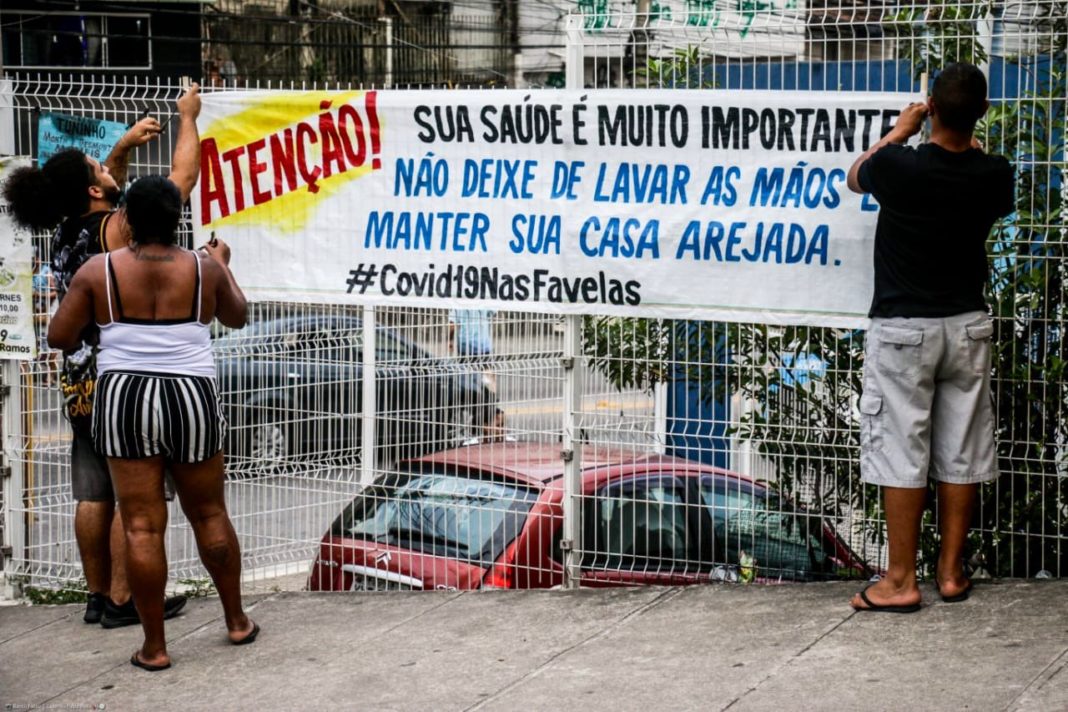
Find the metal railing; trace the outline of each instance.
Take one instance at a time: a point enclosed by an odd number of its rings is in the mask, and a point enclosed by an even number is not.
[[[688,583],[713,580],[804,580],[867,575],[885,564],[881,514],[875,492],[859,484],[858,412],[863,333],[836,329],[499,312],[488,319],[493,351],[477,356],[451,352],[447,310],[365,309],[273,303],[256,304],[249,328],[216,337],[220,384],[230,424],[227,492],[250,587],[307,584],[322,590],[557,586],[569,581],[590,584]],[[991,301],[996,321],[995,393],[1001,478],[983,489],[970,551],[976,574],[1027,576],[1068,574],[1064,524],[1068,398],[1064,374],[1065,270],[1065,10],[1048,2],[880,4],[783,1],[654,3],[648,15],[609,10],[572,19],[567,55],[572,86],[916,92],[921,74],[955,58],[978,62],[990,75],[992,110],[980,129],[988,150],[1009,156],[1018,170],[1017,209],[991,235]],[[7,569],[35,585],[71,584],[79,578],[66,459],[69,434],[47,380],[52,362],[46,358],[6,372],[13,387],[4,422],[6,456],[20,487],[5,501]],[[167,115],[179,90],[170,84],[15,75],[16,152],[33,155],[36,109],[131,121],[145,109]],[[187,524],[175,506],[167,542],[173,581],[204,579]],[[139,150],[130,173],[165,172],[171,151],[165,140]],[[925,521],[923,551],[927,565],[935,546],[933,521]]]

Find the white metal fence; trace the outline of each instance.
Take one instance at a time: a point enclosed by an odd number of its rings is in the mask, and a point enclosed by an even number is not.
[[[493,351],[463,356],[451,351],[446,310],[372,309],[258,303],[246,330],[216,336],[220,383],[229,422],[227,491],[249,585],[305,585],[322,590],[556,586],[569,580],[590,585],[746,580],[805,580],[867,575],[883,563],[881,515],[875,493],[859,484],[857,415],[863,334],[824,328],[502,313],[488,317]],[[1068,26],[1063,2],[877,4],[774,0],[653,3],[649,15],[598,6],[565,24],[569,85],[839,91],[917,91],[919,76],[957,58],[982,64],[990,76],[992,109],[981,130],[988,149],[1010,157],[1018,169],[1017,211],[991,235],[992,305],[997,325],[996,398],[1001,480],[984,488],[970,550],[978,575],[1064,575],[1068,570],[1064,536],[1068,396],[1064,372],[1065,270],[1065,60]],[[79,578],[66,459],[69,436],[48,381],[53,363],[47,354],[25,368],[8,367],[3,443],[11,473],[5,492],[5,569],[36,585],[70,584]],[[129,122],[145,110],[168,116],[179,90],[167,83],[15,76],[16,152],[33,154],[36,110],[56,110]],[[175,506],[167,542],[173,581],[204,579],[189,529]],[[165,172],[170,148],[165,140],[139,151],[130,173]],[[923,554],[929,564],[936,545],[932,520],[924,528]]]

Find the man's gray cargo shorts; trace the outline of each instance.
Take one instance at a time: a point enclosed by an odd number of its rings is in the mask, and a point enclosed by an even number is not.
[[[942,318],[873,318],[866,340],[863,391],[860,401],[861,425],[861,473],[863,481],[877,485],[904,488],[925,488],[928,477],[946,483],[967,484],[996,480],[998,473],[990,383],[993,322],[985,312],[973,312]]]

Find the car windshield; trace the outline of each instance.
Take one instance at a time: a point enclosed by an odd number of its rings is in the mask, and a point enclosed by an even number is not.
[[[513,484],[442,473],[420,473],[397,476],[391,483],[373,488],[356,499],[335,523],[334,533],[348,537],[365,539],[400,546],[420,552],[488,565],[497,559],[511,541],[518,535],[537,496],[536,492]]]

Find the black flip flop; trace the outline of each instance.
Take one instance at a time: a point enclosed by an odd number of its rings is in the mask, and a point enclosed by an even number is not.
[[[230,640],[232,645],[246,645],[254,642],[260,631],[259,625],[253,620],[253,627],[252,631],[239,641]]]
[[[136,650],[132,655],[130,661],[131,665],[150,672],[155,672],[168,669],[172,666],[170,662],[164,665],[155,665],[144,662],[138,657],[138,653]]]
[[[973,582],[969,579],[967,584],[958,594],[947,596],[941,593],[941,586],[937,580],[935,580],[935,586],[943,602],[950,603],[962,602],[968,599],[973,587]]]
[[[903,614],[916,612],[920,610],[922,606],[918,603],[903,606],[895,605],[882,605],[872,602],[865,592],[875,584],[872,584],[859,592],[859,596],[866,606],[865,608],[858,608],[853,606],[854,610],[860,612],[874,612],[897,613]]]

